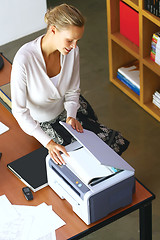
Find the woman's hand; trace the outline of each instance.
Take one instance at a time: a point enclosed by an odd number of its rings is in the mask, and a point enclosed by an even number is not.
[[[72,128],[77,130],[77,131],[82,133],[83,132],[83,128],[79,121],[74,118],[70,117],[69,116],[66,120],[66,123],[70,124],[72,127]]]
[[[65,164],[65,162],[61,155],[61,153],[63,153],[67,156],[69,157],[69,155],[66,150],[64,146],[61,145],[56,143],[52,140],[46,145],[47,150],[48,149],[50,157],[51,157],[56,164],[61,164],[59,165]]]

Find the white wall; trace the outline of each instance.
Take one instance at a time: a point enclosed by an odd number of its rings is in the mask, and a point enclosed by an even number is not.
[[[46,12],[47,8],[46,0],[0,0],[0,45],[3,45],[9,42],[17,39],[27,35],[45,28],[46,26],[45,22],[44,21],[44,16]]]

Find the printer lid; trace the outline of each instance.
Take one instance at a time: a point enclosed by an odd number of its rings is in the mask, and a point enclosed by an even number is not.
[[[77,141],[82,145],[93,155],[98,159],[101,164],[119,169],[123,170],[134,171],[134,168],[133,168],[120,156],[112,149],[102,140],[94,133],[88,130],[84,129],[83,128],[83,133],[78,132],[72,128],[72,126],[64,122],[59,121],[61,122],[60,123],[70,134],[74,136]]]

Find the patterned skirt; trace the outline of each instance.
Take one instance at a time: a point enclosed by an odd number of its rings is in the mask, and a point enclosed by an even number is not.
[[[79,103],[80,101],[80,107],[77,112],[77,120],[82,124],[83,128],[89,130],[93,132],[107,144],[117,153],[120,155],[128,148],[129,142],[129,141],[122,136],[120,132],[109,128],[99,123],[97,116],[96,116],[94,111],[90,105],[83,96],[80,96]],[[68,145],[69,144],[75,140],[73,136],[60,124],[59,125],[59,121],[66,121],[66,111],[64,110],[59,116],[52,120],[51,121],[41,122],[40,125],[43,131],[47,134],[52,137],[52,138],[55,142],[64,146]]]

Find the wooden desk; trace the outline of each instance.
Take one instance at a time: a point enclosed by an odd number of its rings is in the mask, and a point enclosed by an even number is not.
[[[14,118],[10,112],[0,103],[0,121],[2,122],[10,128],[10,130],[0,136],[0,152],[2,152],[2,157],[0,161],[0,195],[5,194],[9,200],[13,204],[28,205],[32,205],[36,206],[44,202],[49,205],[52,205],[53,209],[67,224],[56,231],[56,235],[58,240],[72,239],[79,239],[83,237],[124,216],[138,209],[139,209],[140,221],[140,240],[152,240],[152,200],[156,197],[140,183],[136,179],[136,190],[133,196],[133,202],[128,206],[115,211],[102,220],[88,226],[73,212],[71,207],[69,203],[65,200],[61,200],[54,192],[50,187],[46,187],[43,189],[33,194],[34,200],[30,202],[26,200],[22,193],[22,188],[25,185],[9,171],[7,167],[7,164],[25,155],[41,146],[39,142],[32,137],[28,136],[22,131]],[[0,85],[6,84],[10,78],[11,64],[5,59],[5,67],[0,73]]]
[[[38,205],[43,202],[45,202],[49,205],[52,205],[53,209],[67,224],[56,231],[56,235],[58,240],[70,239],[79,239],[92,232],[97,230],[106,225],[138,209],[139,209],[140,213],[140,240],[152,240],[152,200],[156,197],[152,193],[145,188],[142,184],[136,181],[136,190],[133,196],[133,202],[128,206],[119,210],[115,211],[102,220],[88,226],[80,220],[73,211],[69,203],[65,200],[61,200],[54,192],[50,187],[46,187],[43,189],[33,194],[34,200],[30,202],[26,200],[22,193],[22,188],[25,185],[7,169],[7,164],[12,161],[40,147],[41,146],[34,138],[27,135],[21,130],[16,121],[10,112],[0,103],[0,121],[7,125],[10,129],[9,131],[1,135],[0,136],[0,150],[2,153],[2,157],[0,163],[0,195],[5,194],[12,204]]]

